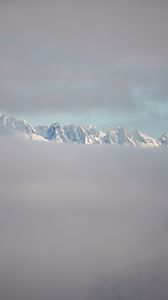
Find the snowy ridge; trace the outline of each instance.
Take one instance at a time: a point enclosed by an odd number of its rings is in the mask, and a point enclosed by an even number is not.
[[[161,146],[161,145],[160,141],[154,138],[150,137],[143,133],[139,131],[132,131],[132,132],[125,129],[119,127],[119,128],[112,129],[107,132],[103,139],[103,143],[115,144],[120,145],[129,145],[133,146],[150,147],[157,147]]]
[[[37,135],[35,130],[31,125],[31,124],[24,120],[15,118],[13,117],[2,114],[0,114],[0,135],[4,135],[4,136],[8,135],[10,136],[14,136],[18,138],[23,140],[27,140],[44,141],[45,139],[41,136]]]
[[[66,143],[72,143],[91,144],[98,144],[102,143],[102,138],[104,137],[105,133],[93,126],[83,126],[72,125],[74,124],[62,126],[58,123],[54,123],[49,126],[50,127],[44,126],[39,126],[35,127],[37,134],[41,135],[48,140],[53,140],[57,142]]]
[[[160,138],[159,141],[161,144],[162,145],[166,147],[168,147],[168,133],[164,133]]]
[[[15,136],[20,139],[24,140],[43,141],[51,141],[57,143],[67,143],[90,144],[103,144],[124,145],[136,147],[145,147],[149,148],[154,147],[168,147],[168,133],[163,134],[159,139],[154,138],[147,135],[139,131],[130,131],[126,129],[119,127],[110,129],[106,133],[93,126],[80,126],[72,124],[62,126],[57,122],[52,123],[50,126],[46,126],[42,125],[34,127],[29,123],[27,121],[8,116],[4,114],[0,114],[0,135],[6,135]]]

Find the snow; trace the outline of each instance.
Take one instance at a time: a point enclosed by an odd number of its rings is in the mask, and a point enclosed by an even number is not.
[[[164,133],[160,138],[159,141],[161,144],[162,145],[165,147],[168,147],[168,133]]]
[[[25,120],[18,119],[11,116],[9,116],[0,113],[0,135],[8,135],[15,136],[23,140],[28,140],[44,142],[48,141],[52,141],[56,143],[68,143],[91,144],[103,144],[124,145],[136,147],[143,147],[147,148],[158,147],[168,147],[168,133],[163,134],[159,139],[154,138],[147,135],[137,130],[133,131],[130,131],[124,128],[119,127],[110,129],[106,133],[91,125],[87,126],[78,126],[73,124],[61,126],[58,122],[54,122],[49,126],[42,125],[34,127]]]

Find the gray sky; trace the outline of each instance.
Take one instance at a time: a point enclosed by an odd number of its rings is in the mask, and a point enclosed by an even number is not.
[[[0,109],[5,112],[21,116],[27,116],[29,120],[35,123],[37,119],[44,123],[56,118],[63,121],[70,120],[90,122],[96,125],[107,126],[119,125],[143,129],[156,134],[168,130],[168,80],[168,21],[167,17],[168,5],[167,0],[135,0],[75,1],[71,0],[53,1],[38,1],[0,0]]]
[[[168,189],[167,185],[168,169],[167,150],[153,150],[149,151],[104,145],[103,147],[98,146],[84,147],[80,145],[64,145],[14,142],[1,140],[0,145],[1,152],[0,159],[0,239],[1,243],[0,256],[0,299],[15,300],[80,300],[109,300],[113,299],[124,300],[166,300],[168,293],[168,204],[167,199]]]

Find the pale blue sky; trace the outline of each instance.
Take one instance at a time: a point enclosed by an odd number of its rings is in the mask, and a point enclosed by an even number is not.
[[[119,126],[134,130],[138,129],[154,136],[159,137],[162,133],[167,131],[168,109],[167,103],[157,105],[157,104],[152,105],[151,103],[146,104],[147,110],[141,110],[135,114],[134,112],[126,113],[117,112],[113,113],[109,111],[93,111],[90,113],[66,113],[58,112],[52,113],[46,111],[42,113],[38,113],[16,114],[18,117],[27,119],[30,122],[35,126],[38,125],[49,125],[53,122],[58,122],[63,125],[72,123],[80,125],[88,125],[88,124],[96,126],[103,130],[107,130],[113,127],[117,127]]]

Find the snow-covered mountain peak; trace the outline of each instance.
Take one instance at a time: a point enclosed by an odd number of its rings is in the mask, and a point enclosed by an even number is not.
[[[141,132],[141,131],[136,130],[132,132],[134,140],[134,142],[138,145],[140,144],[141,146],[146,147],[146,146],[149,147],[158,147],[160,146],[160,142],[156,139],[149,136]]]
[[[164,133],[163,136],[162,134],[159,140],[161,144],[165,147],[168,147],[168,133]]]
[[[124,145],[138,147],[159,147],[164,146],[168,147],[168,133],[163,134],[159,139],[153,138],[138,130],[133,131],[129,131],[128,129],[120,127],[112,128],[106,132],[106,133],[92,125],[82,126],[72,124],[61,126],[58,122],[54,122],[49,126],[44,126],[44,125],[33,127],[31,124],[24,120],[19,119],[0,113],[0,135],[4,134],[13,135],[22,139],[40,141],[52,141],[56,143],[68,143],[91,144],[107,144]]]
[[[104,137],[103,141],[106,143],[112,144],[127,145],[134,145],[134,143],[132,139],[132,134],[127,129],[120,127],[116,127],[118,128],[114,128],[110,129]]]
[[[0,113],[0,134],[2,135],[15,136],[15,137],[23,140],[27,140],[44,141],[45,139],[41,136],[37,135],[35,130],[31,125],[30,123],[25,120],[20,119]]]
[[[111,129],[108,131],[104,138],[104,142],[107,143],[111,144],[126,145],[137,146],[146,147],[144,146],[151,147],[156,147],[160,146],[160,142],[156,139],[148,136],[140,131],[136,130],[134,131],[130,131],[126,129],[121,127],[116,127],[118,128]]]
[[[31,134],[35,133],[35,131],[31,124],[24,120],[19,119],[3,114],[1,114],[0,117],[0,127],[1,131],[3,131],[7,133],[9,133],[13,131],[19,131],[23,132],[27,134]]]

